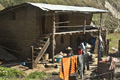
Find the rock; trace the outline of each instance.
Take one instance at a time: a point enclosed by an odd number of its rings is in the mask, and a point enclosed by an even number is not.
[[[116,48],[112,47],[112,50],[117,51],[118,51]]]
[[[120,27],[118,27],[113,31],[116,32],[120,32]]]

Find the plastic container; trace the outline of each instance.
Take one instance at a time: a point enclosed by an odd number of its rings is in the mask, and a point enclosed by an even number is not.
[[[49,59],[49,54],[48,53],[44,55],[44,59],[47,60]]]
[[[26,64],[27,63],[23,62],[22,65],[25,66]]]
[[[64,57],[55,57],[55,62],[56,62],[60,63],[62,58]]]

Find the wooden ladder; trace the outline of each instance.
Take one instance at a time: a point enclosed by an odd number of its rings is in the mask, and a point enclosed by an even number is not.
[[[50,36],[43,36],[37,43],[35,47],[33,48],[32,57],[32,68],[34,68],[38,65],[37,64],[42,57],[45,52],[50,44]]]

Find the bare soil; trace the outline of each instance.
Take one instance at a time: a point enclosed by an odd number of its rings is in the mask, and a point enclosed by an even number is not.
[[[60,63],[56,63],[53,65],[59,65],[57,68],[54,68],[54,66],[52,66],[45,68],[45,64],[39,64],[38,63],[37,68],[33,69],[29,69],[28,67],[22,65],[22,62],[16,61],[18,62],[13,62],[15,61],[4,64],[1,64],[1,66],[14,68],[19,70],[26,71],[24,72],[28,75],[25,76],[29,75],[29,73],[36,71],[42,72],[43,71],[47,73],[50,73],[55,72],[59,73],[60,66]],[[84,77],[85,79],[85,80],[90,77],[90,76],[95,69],[96,71],[97,65],[97,56],[95,53],[93,56],[93,60],[90,65],[90,70],[86,70],[85,73]],[[118,80],[119,80],[120,76],[120,63],[116,63],[117,65],[115,69],[115,78]],[[60,80],[59,75],[60,74],[56,75],[49,76],[43,80]],[[53,64],[48,64],[51,65]]]

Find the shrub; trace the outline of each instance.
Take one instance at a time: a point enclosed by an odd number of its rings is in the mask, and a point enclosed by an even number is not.
[[[0,77],[5,78],[20,78],[24,77],[25,73],[25,72],[15,69],[8,68],[4,67],[0,67]]]
[[[120,34],[120,31],[116,32]]]

